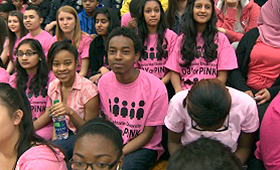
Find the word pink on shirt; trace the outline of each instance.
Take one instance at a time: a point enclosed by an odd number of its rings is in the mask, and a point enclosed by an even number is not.
[[[168,71],[167,70],[164,66],[175,45],[177,38],[177,34],[171,30],[170,29],[166,29],[165,36],[166,42],[165,40],[162,46],[165,51],[162,56],[159,56],[159,54],[157,51],[158,34],[149,34],[147,39],[144,45],[145,51],[144,55],[140,57],[142,58],[135,65],[136,68],[140,68],[147,72],[152,74],[161,79],[163,78]]]
[[[206,62],[204,55],[204,40],[199,32],[196,38],[197,46],[199,57],[195,58],[192,62],[190,67],[183,67],[179,64],[184,63],[181,52],[182,42],[184,38],[183,34],[178,37],[176,44],[172,53],[168,59],[166,63],[165,67],[171,70],[180,74],[181,79],[181,83],[182,89],[190,89],[192,86],[194,84],[202,79],[218,78],[218,71],[225,71],[232,70],[238,68],[236,55],[234,49],[230,44],[228,38],[222,33],[218,32],[216,37],[215,42],[218,46],[217,51],[217,58],[211,62]]]
[[[98,93],[96,85],[94,84],[89,80],[81,76],[76,72],[75,75],[75,79],[71,89],[66,99],[63,100],[67,100],[67,106],[74,110],[83,120],[85,117],[85,106],[88,101],[95,97]],[[48,107],[51,107],[53,101],[57,99],[61,102],[62,102],[61,86],[61,81],[60,83],[59,79],[56,79],[50,83],[49,86],[48,90],[48,94],[51,100],[51,102],[50,103],[50,99],[47,104]],[[71,121],[69,117],[69,116],[66,115],[66,122],[69,129],[75,133],[77,129],[76,128]]]
[[[159,79],[152,75],[141,70],[140,71],[138,78],[133,82],[129,84],[123,84],[118,82],[115,75],[112,71],[107,73],[103,75],[99,82],[98,87],[100,98],[100,105],[101,109],[110,121],[114,123],[122,132],[122,136],[125,144],[129,142],[142,133],[145,126],[155,126],[156,129],[152,138],[143,148],[157,150],[160,156],[164,151],[161,145],[162,135],[162,125],[164,124],[163,120],[166,115],[168,104],[168,99],[167,92],[165,86]]]
[[[47,60],[47,55],[50,48],[52,44],[52,40],[51,42],[52,37],[49,33],[44,30],[42,30],[42,32],[38,35],[33,37],[29,32],[26,36],[22,37],[21,41],[28,38],[32,38],[38,40],[40,43],[44,51],[44,53],[46,57]]]
[[[25,93],[29,101],[31,110],[32,118],[33,121],[35,121],[41,116],[45,113],[46,109],[47,103],[49,100],[49,98],[47,94],[47,87],[39,92],[39,94],[35,94],[29,91],[29,85],[31,81],[31,79],[36,75],[32,74],[29,74],[31,75],[28,75],[27,89],[26,89]],[[40,129],[36,131],[36,135],[37,134],[47,140],[50,140],[52,137],[52,132],[53,126],[51,121],[50,123],[49,123]],[[16,73],[12,75],[10,79],[10,83],[11,87],[16,88]],[[53,81],[55,77],[54,76],[52,72],[50,72],[49,75],[48,85],[51,81]]]
[[[245,133],[253,133],[258,129],[259,125],[258,111],[257,109],[256,102],[248,95],[242,92],[232,88],[227,87],[231,96],[232,102],[230,112],[225,121],[225,124],[229,118],[229,126],[228,130],[220,132],[200,131],[192,128],[191,119],[185,106],[184,108],[182,103],[185,99],[188,93],[188,90],[185,90],[178,93],[171,99],[169,106],[167,115],[165,118],[165,124],[168,129],[173,132],[178,133],[182,133],[181,142],[182,146],[198,139],[203,136],[209,138],[217,140],[228,146],[232,149],[232,152],[235,152],[238,146],[238,141],[241,131]]]
[[[89,57],[89,51],[90,43],[91,43],[93,39],[89,36],[83,33],[82,34],[81,39],[79,43],[79,48],[77,49],[78,53],[78,65],[76,69],[76,70],[78,73],[81,69],[82,59],[88,59]],[[53,43],[57,41],[57,37],[55,36],[54,36],[51,41],[53,42]]]

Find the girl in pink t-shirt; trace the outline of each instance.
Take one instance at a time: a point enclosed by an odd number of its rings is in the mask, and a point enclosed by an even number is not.
[[[166,64],[166,68],[172,70],[171,79],[172,84],[176,92],[180,91],[183,89],[189,89],[194,84],[202,79],[213,78],[217,78],[225,83],[227,79],[227,71],[237,68],[236,56],[233,48],[230,44],[228,38],[223,34],[217,31],[216,24],[216,16],[214,6],[214,0],[192,0],[186,8],[186,17],[182,32],[183,34],[179,36],[173,51]]]
[[[47,88],[48,84],[53,78],[48,75],[48,71],[47,66],[45,62],[45,56],[42,48],[38,40],[32,39],[26,39],[21,41],[15,51],[17,58],[16,63],[16,70],[15,74],[11,77],[10,81],[10,85],[15,88],[16,88],[21,92],[26,95],[30,103],[33,122],[36,133],[47,140],[50,140],[52,136],[52,124],[51,119],[46,111],[46,106],[49,99],[47,95]]]
[[[165,126],[169,129],[168,134],[169,141],[168,142],[169,150],[171,155],[182,145],[184,145],[196,140],[201,137],[205,137],[217,140],[230,147],[243,164],[249,157],[253,145],[254,133],[259,128],[259,123],[257,107],[255,101],[250,97],[244,93],[235,89],[226,86],[220,81],[216,79],[203,79],[191,88],[191,90],[185,90],[178,93],[172,98],[169,104],[168,112],[165,118]]]
[[[14,89],[5,83],[0,83],[0,111],[1,109],[0,118],[0,125],[2,126],[0,129],[0,169],[3,170],[11,169],[20,170],[39,170],[50,170],[48,169],[57,170],[67,170],[66,164],[64,160],[64,156],[60,150],[51,145],[45,140],[39,136],[36,135],[34,129],[29,106],[29,103],[25,95]]]
[[[141,56],[139,60],[136,65],[138,67],[156,76],[162,80],[166,85],[170,80],[170,74],[164,66],[175,44],[177,38],[177,34],[171,30],[167,29],[164,23],[164,11],[161,4],[159,0],[150,0],[141,4],[140,9],[141,9],[137,16],[138,22],[138,34],[145,46],[143,51],[141,51]]]
[[[21,12],[17,11],[10,11],[8,15],[8,38],[5,42],[5,46],[3,51],[1,55],[1,58],[3,62],[5,65],[8,64],[7,69],[6,69],[8,73],[12,73],[14,69],[14,64],[16,60],[16,56],[14,55],[14,51],[18,44],[20,39],[27,34],[27,29],[24,27],[23,22],[23,15]]]
[[[78,15],[75,9],[69,6],[63,6],[57,11],[57,15],[56,16],[58,24],[56,28],[56,35],[53,39],[53,41],[60,41],[66,38],[72,41],[72,45],[78,49],[78,63],[76,71],[78,71],[80,75],[85,76],[89,75],[88,74],[89,64],[89,49],[92,38],[88,35],[82,32],[80,27],[80,23],[78,17]]]

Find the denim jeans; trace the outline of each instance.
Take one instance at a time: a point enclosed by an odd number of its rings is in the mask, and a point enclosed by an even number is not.
[[[58,140],[52,141],[53,144],[62,150],[62,151],[65,155],[67,160],[71,159],[73,154],[73,150],[75,141],[75,136],[72,131],[69,130],[69,137],[65,140]]]
[[[157,151],[148,149],[142,148],[125,156],[124,158],[123,167],[122,165],[122,170],[147,170],[156,162],[158,154]]]

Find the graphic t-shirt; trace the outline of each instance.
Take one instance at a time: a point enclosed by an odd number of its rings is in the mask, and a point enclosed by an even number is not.
[[[52,40],[52,36],[47,32],[43,30],[40,34],[34,37],[29,33],[20,40],[21,41],[28,38],[32,38],[38,40],[40,43],[44,51],[44,53],[46,57],[47,60],[47,56],[50,46],[51,48],[52,43],[51,38]]]
[[[166,63],[165,67],[171,70],[180,74],[181,79],[181,83],[182,89],[190,89],[192,86],[194,84],[202,79],[218,78],[218,71],[223,71],[232,70],[238,68],[237,60],[235,52],[233,48],[230,44],[228,38],[222,33],[218,32],[216,37],[215,42],[218,46],[217,51],[217,58],[211,62],[206,62],[204,54],[204,41],[200,32],[196,38],[198,54],[199,56],[193,60],[190,67],[183,67],[179,65],[184,63],[181,52],[182,42],[185,39],[183,34],[178,37],[177,41],[172,53],[169,57]]]
[[[148,42],[147,40],[144,45],[145,51],[144,56],[141,56],[141,60],[138,61],[135,65],[135,67],[139,68],[156,76],[160,79],[164,77],[167,72],[167,70],[164,66],[168,58],[171,53],[176,42],[177,36],[177,34],[171,30],[167,29],[166,28],[165,37],[168,43],[164,41],[163,45],[163,49],[166,50],[163,54],[163,56],[159,56],[159,54],[157,51],[157,46],[158,34],[149,34],[148,38]]]
[[[168,104],[168,99],[167,92],[165,86],[159,79],[152,75],[141,70],[140,71],[139,76],[134,82],[127,84],[123,84],[118,82],[115,75],[112,71],[103,75],[99,82],[98,87],[100,98],[100,103],[101,109],[110,121],[114,123],[122,132],[122,136],[125,144],[132,140],[143,132],[145,126],[156,126],[156,129],[152,138],[143,148],[158,150],[159,156],[163,153],[163,149],[160,143],[162,138],[162,125],[164,124],[163,120],[166,115]]]
[[[192,127],[191,118],[189,115],[186,107],[183,107],[183,102],[188,94],[188,90],[185,90],[178,93],[171,99],[169,106],[167,115],[165,118],[165,124],[168,129],[173,132],[178,133],[182,133],[181,142],[182,146],[187,144],[198,139],[203,136],[209,138],[217,140],[228,146],[232,149],[232,153],[236,151],[238,145],[238,141],[241,131],[245,133],[253,133],[258,129],[259,125],[258,110],[255,101],[248,95],[242,92],[232,88],[227,87],[231,96],[232,102],[230,112],[225,121],[225,125],[229,121],[228,128],[229,129],[221,132],[199,131]]]
[[[28,86],[25,93],[29,101],[31,110],[32,118],[33,121],[37,120],[41,115],[45,113],[48,100],[49,100],[49,98],[47,94],[47,87],[38,94],[31,93],[28,87],[30,86]],[[36,131],[36,135],[37,134],[47,140],[50,140],[52,137],[52,122],[49,123],[40,129]],[[16,73],[12,75],[10,79],[10,83],[11,87],[16,88]],[[55,79],[55,77],[51,71],[49,74],[49,78],[47,86],[51,82]],[[34,74],[30,74],[29,76],[28,74],[28,80],[27,84],[29,85],[31,81],[31,79],[35,76]]]

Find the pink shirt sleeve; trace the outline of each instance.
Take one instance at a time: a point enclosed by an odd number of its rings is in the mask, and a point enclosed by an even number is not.
[[[130,20],[131,22],[132,18],[130,14],[130,12],[127,13],[122,16],[121,22],[121,26],[123,26],[127,27]]]
[[[0,76],[1,74],[0,78],[0,82],[3,83],[9,83],[10,75],[8,74],[4,68],[0,68]]]
[[[182,35],[178,37],[173,49],[172,48],[171,53],[168,57],[168,59],[165,65],[166,68],[172,71],[179,73],[181,72],[181,68],[179,64],[180,59],[182,55],[181,54],[181,45],[183,37],[183,35]]]
[[[235,53],[234,49],[229,42],[228,38],[222,33],[219,32],[218,35],[218,47],[217,52],[218,52],[217,56],[218,64],[218,70],[232,70],[238,68],[236,53]]]
[[[263,161],[264,165],[267,170],[279,170],[280,168],[280,135],[279,131],[280,127],[280,110],[279,103],[280,99],[280,95],[278,92],[278,94],[273,100],[266,111],[263,119],[262,122],[260,130],[260,140],[257,144],[257,149],[255,152],[255,156]]]
[[[78,50],[80,58],[83,59],[85,58],[89,58],[89,51],[90,43],[91,43],[93,39],[89,36],[82,34],[82,38],[80,42],[80,45]]]

